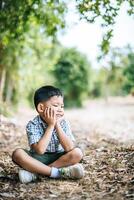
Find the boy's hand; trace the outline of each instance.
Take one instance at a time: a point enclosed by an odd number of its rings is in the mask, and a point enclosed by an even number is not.
[[[55,126],[56,122],[56,115],[55,110],[51,107],[47,107],[44,111],[44,118],[48,125],[50,125]]]

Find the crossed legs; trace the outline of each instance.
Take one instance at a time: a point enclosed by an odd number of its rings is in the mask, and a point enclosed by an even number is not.
[[[35,159],[30,156],[22,149],[17,149],[13,152],[12,157],[13,161],[23,168],[24,169],[33,173],[41,174],[46,176],[50,176],[51,174],[51,169],[52,167],[59,168],[68,166],[73,165],[77,163],[79,163],[83,156],[83,155],[80,149],[78,148],[74,148],[74,149],[70,151],[62,156],[60,158],[49,165],[48,166]]]

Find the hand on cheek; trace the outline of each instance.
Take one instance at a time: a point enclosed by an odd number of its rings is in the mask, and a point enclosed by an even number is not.
[[[55,125],[56,121],[56,114],[53,108],[51,107],[47,107],[44,112],[44,118],[48,125]]]

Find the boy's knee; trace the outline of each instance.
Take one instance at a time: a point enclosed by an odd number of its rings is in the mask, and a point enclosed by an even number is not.
[[[12,160],[15,161],[20,157],[24,150],[20,148],[17,148],[17,149],[13,151],[12,156]]]
[[[71,154],[72,159],[77,162],[80,162],[83,157],[83,154],[80,148],[76,148],[74,149],[70,152]]]

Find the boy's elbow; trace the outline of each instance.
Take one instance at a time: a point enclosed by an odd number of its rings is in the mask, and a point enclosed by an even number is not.
[[[36,153],[40,155],[43,155],[45,152],[45,150],[40,148],[36,150]]]
[[[45,153],[45,149],[37,146],[38,145],[32,145],[32,147],[35,151],[37,154],[42,155]]]

